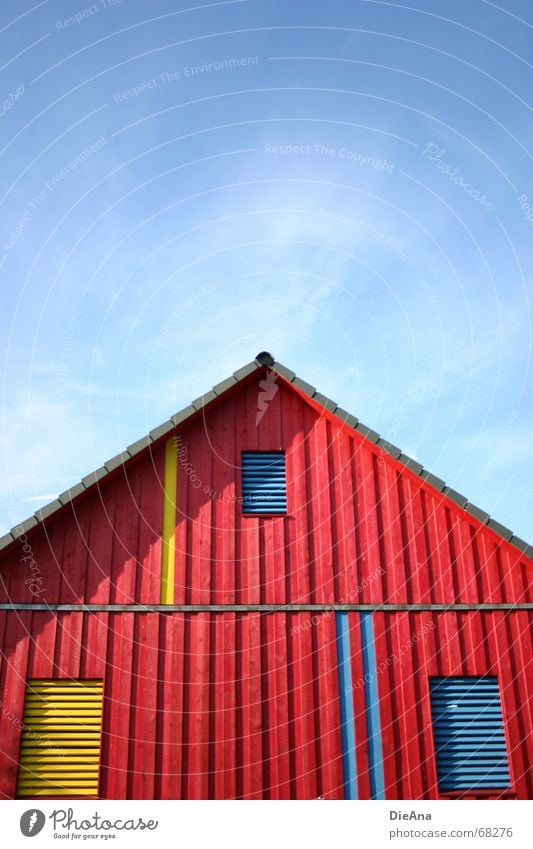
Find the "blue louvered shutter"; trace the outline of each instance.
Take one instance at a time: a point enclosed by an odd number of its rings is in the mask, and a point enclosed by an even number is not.
[[[430,678],[430,690],[439,790],[446,791],[477,789],[505,788],[511,786],[501,705],[497,677],[460,677]]]
[[[248,514],[285,513],[287,509],[286,492],[285,454],[278,452],[242,452],[242,482],[243,512]]]

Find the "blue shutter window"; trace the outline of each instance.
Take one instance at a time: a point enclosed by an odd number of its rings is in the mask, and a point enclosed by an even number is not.
[[[439,788],[442,792],[472,789],[509,788],[510,778],[502,712],[497,677],[481,677],[460,677],[430,678],[430,692]]]
[[[242,482],[243,514],[283,514],[287,512],[286,494],[285,454],[277,452],[242,452]]]

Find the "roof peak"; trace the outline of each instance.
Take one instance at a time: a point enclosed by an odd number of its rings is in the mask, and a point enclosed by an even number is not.
[[[275,360],[271,353],[266,351],[262,351],[256,355],[256,361],[262,365],[273,366],[275,362]]]
[[[230,376],[196,399],[192,403],[107,462],[103,466],[84,477],[82,481],[58,496],[53,502],[42,507],[32,516],[17,525],[0,539],[0,550],[10,545],[19,537],[51,516],[156,442],[162,439],[224,394],[265,367],[269,367],[295,389],[343,422],[347,426],[388,454],[444,496],[453,502],[528,557],[533,557],[533,547],[474,505],[464,496],[447,486],[444,481],[425,470],[421,464],[404,454],[401,450],[350,414],[280,363],[268,351],[262,351],[256,356],[255,360],[240,368]]]

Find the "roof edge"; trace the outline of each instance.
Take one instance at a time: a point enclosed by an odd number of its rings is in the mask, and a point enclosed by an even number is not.
[[[446,485],[444,481],[425,469],[418,461],[405,454],[397,447],[318,391],[315,387],[298,377],[294,372],[275,360],[268,352],[261,352],[254,360],[234,372],[231,376],[217,384],[190,404],[109,460],[101,467],[90,473],[49,503],[40,508],[36,513],[16,525],[0,539],[0,551],[8,547],[73,502],[86,495],[93,486],[99,485],[102,480],[135,459],[143,452],[161,441],[177,427],[196,415],[253,374],[268,367],[286,382],[327,412],[333,415],[346,426],[384,451],[427,485],[450,500],[472,518],[492,531],[504,541],[512,545],[522,554],[533,560],[533,546],[523,540],[480,508],[472,504],[469,499]]]

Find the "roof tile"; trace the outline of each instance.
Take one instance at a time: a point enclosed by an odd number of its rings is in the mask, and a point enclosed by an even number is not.
[[[303,380],[295,376],[294,380],[292,381],[293,385],[306,394],[311,397],[314,397],[316,391],[315,387]]]
[[[131,455],[128,450],[124,451],[106,461],[104,465],[107,471],[110,472],[122,466],[131,459]]]
[[[190,405],[183,409],[172,416],[171,420],[174,426],[176,426],[180,424],[187,419],[197,411]]]
[[[237,381],[233,375],[228,378],[215,385],[213,388],[213,392],[218,396],[222,394],[232,387],[236,385]]]
[[[313,399],[316,403],[320,404],[325,410],[332,412],[336,410],[337,406],[336,402],[333,401],[321,393],[315,392]]]
[[[40,522],[47,518],[57,511],[63,506],[60,501],[57,499],[37,510],[34,515],[39,522]]]
[[[74,486],[63,492],[58,496],[58,500],[64,505],[68,503],[79,495],[87,489],[81,482],[74,485]]]
[[[440,492],[442,492],[446,485],[444,481],[438,477],[426,470],[422,470],[420,477],[433,487]]]
[[[362,423],[359,420],[355,428],[356,431],[374,443],[377,443],[380,438],[379,434],[367,426]]]
[[[151,444],[152,440],[151,436],[148,433],[147,435],[128,446],[125,453],[127,453],[132,457],[143,450]]]
[[[173,421],[169,420],[150,431],[149,435],[154,442],[168,434],[174,429]]]
[[[396,459],[400,458],[402,452],[398,447],[386,440],[380,437],[377,442],[378,446],[388,453]]]
[[[217,398],[216,393],[212,390],[210,390],[193,401],[192,400],[191,406],[197,411],[201,409],[205,406],[212,401]]]
[[[490,518],[489,514],[468,501],[464,507],[465,511],[484,524],[488,522]]]
[[[513,532],[505,526],[495,520],[491,518],[488,523],[489,528],[494,531],[506,540],[509,541],[513,535]]]
[[[273,365],[272,370],[274,371],[285,379],[289,382],[293,382],[297,375],[291,370],[277,362]]]
[[[358,418],[353,415],[342,408],[338,406],[335,411],[335,415],[343,422],[350,427],[355,428],[358,422]]]
[[[455,503],[463,508],[469,503],[467,498],[463,495],[455,490],[447,486],[445,486],[443,490],[443,494],[450,498]]]
[[[82,482],[87,488],[95,483],[100,480],[108,474],[108,470],[103,466],[83,477]]]
[[[0,550],[6,547],[11,544],[14,540],[14,538],[11,533],[10,534],[9,532],[1,537],[0,538]]]
[[[533,559],[533,546],[529,544],[517,536],[513,535],[510,540],[511,543],[528,557]]]
[[[234,372],[234,376],[237,381],[240,381],[254,372],[259,370],[263,367],[257,364],[257,362],[253,361]]]
[[[424,467],[416,460],[403,453],[401,453],[399,458],[398,458],[401,463],[417,475],[421,475]]]
[[[11,529],[11,534],[15,539],[22,535],[26,533],[34,527],[39,524],[39,522],[34,514]]]

